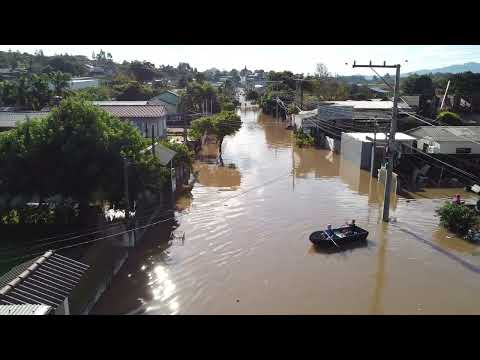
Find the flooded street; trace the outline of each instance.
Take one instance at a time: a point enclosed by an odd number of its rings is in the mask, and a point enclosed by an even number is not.
[[[195,163],[198,178],[190,196],[179,199],[176,220],[153,227],[139,248],[133,249],[127,262],[93,310],[93,314],[432,314],[480,314],[480,248],[454,237],[438,226],[435,209],[459,190],[452,189],[429,190],[415,195],[415,199],[393,198],[390,216],[395,219],[389,225],[381,222],[381,201],[383,189],[369,174],[328,150],[292,148],[292,132],[285,129],[285,123],[261,114],[259,110],[241,108],[242,127],[236,135],[225,138],[223,149],[224,168],[207,161]],[[316,251],[308,239],[309,233],[324,228],[330,222],[334,227],[352,219],[370,232],[368,246],[329,255]],[[167,241],[172,229],[179,233],[185,233],[185,244],[168,246]],[[476,200],[476,196],[461,192],[464,199]]]

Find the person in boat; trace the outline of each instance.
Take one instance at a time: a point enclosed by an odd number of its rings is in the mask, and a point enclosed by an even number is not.
[[[332,229],[332,225],[330,224],[327,225],[327,230],[324,232],[328,235],[326,236],[333,237],[334,237],[334,233]]]
[[[453,204],[457,204],[458,205],[462,204],[461,198],[460,195],[461,194],[457,194],[453,197],[452,202]]]
[[[355,232],[355,231],[357,228],[355,223],[355,219],[353,219],[351,223],[350,222],[349,227],[350,231]]]

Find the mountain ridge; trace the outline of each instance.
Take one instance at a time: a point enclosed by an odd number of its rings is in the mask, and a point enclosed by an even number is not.
[[[427,75],[431,73],[435,74],[436,73],[459,73],[466,72],[470,71],[474,73],[480,73],[480,63],[474,62],[468,62],[463,64],[456,64],[438,68],[430,69],[423,69],[402,74],[402,77],[411,75],[415,74],[420,75]]]

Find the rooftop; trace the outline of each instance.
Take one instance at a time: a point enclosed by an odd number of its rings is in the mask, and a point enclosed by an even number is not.
[[[46,315],[50,313],[53,309],[51,306],[38,304],[25,304],[23,305],[0,305],[0,316],[5,315]]]
[[[372,142],[369,140],[367,140],[367,136],[368,137],[373,139],[375,135],[373,134],[375,133],[350,132],[352,133],[342,133],[345,135],[356,139],[357,140],[364,142]],[[415,138],[411,136],[404,133],[398,132],[395,135],[395,140],[398,141],[413,141],[416,139]],[[380,141],[382,141],[386,140],[385,134],[380,132],[379,131],[376,135],[376,139]]]
[[[44,117],[50,114],[50,111],[27,112],[18,112],[4,111],[0,111],[0,128],[12,128],[16,127],[16,123],[26,121],[27,119],[40,118]]]
[[[63,302],[69,295],[79,282],[84,273],[88,270],[89,266],[69,258],[60,255],[51,251],[49,251],[41,256],[23,263],[13,268],[7,273],[0,277],[0,305],[10,305],[41,304],[50,306],[55,308]]]
[[[436,141],[440,141],[463,142],[471,140],[476,141],[480,140],[480,126],[421,126],[406,132],[409,134],[417,138],[422,138],[429,137]]]
[[[92,102],[94,105],[103,106],[143,106],[148,105],[148,101],[94,101]]]
[[[164,105],[148,105],[146,101],[145,104],[105,104],[96,104],[106,111],[117,117],[122,118],[155,118],[162,117],[167,115],[166,109]]]
[[[374,110],[372,109],[379,110],[391,110],[393,106],[393,101],[365,101],[347,100],[345,101],[326,101],[319,104],[322,106],[332,106],[332,107],[336,106],[351,107],[357,110],[367,109]],[[399,102],[397,106],[401,109],[409,109],[410,107],[403,102]]]

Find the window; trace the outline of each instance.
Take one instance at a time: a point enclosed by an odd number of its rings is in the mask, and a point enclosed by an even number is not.
[[[471,148],[456,148],[456,153],[459,154],[467,154],[471,153]]]

